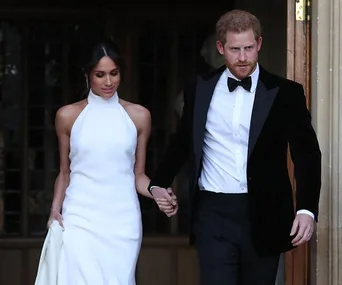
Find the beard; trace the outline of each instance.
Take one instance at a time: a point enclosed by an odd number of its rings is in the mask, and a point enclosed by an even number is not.
[[[229,64],[228,62],[227,66],[228,68],[235,77],[240,80],[249,76],[253,73],[256,67],[257,63],[257,61],[248,61],[244,62],[240,62],[235,64]]]

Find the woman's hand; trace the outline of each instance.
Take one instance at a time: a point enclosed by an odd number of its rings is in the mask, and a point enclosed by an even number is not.
[[[59,211],[55,210],[51,210],[49,218],[47,224],[47,228],[49,229],[51,225],[54,220],[57,220],[60,226],[64,229],[63,220],[62,216]]]
[[[167,191],[175,203],[176,204],[172,204],[165,198],[156,198],[155,200],[160,210],[166,214],[169,217],[176,215],[178,211],[178,205],[177,198],[174,193],[173,193],[171,188],[168,188]]]

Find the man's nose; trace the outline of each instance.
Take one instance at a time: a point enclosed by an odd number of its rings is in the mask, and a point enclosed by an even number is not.
[[[245,61],[246,60],[246,56],[244,48],[243,50],[242,48],[239,52],[238,60],[241,61]]]

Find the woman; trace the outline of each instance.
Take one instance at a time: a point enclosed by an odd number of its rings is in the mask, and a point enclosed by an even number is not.
[[[151,128],[151,119],[149,111],[142,106],[128,102],[118,97],[118,90],[121,79],[122,59],[116,46],[110,41],[103,41],[93,47],[84,68],[85,79],[89,88],[89,92],[86,99],[62,107],[57,111],[55,124],[59,141],[60,161],[60,171],[55,184],[54,196],[48,226],[56,219],[64,229],[61,254],[58,271],[58,285],[135,285],[135,269],[142,238],[141,212],[137,192],[153,199],[147,189],[149,180],[145,173],[146,148]]]

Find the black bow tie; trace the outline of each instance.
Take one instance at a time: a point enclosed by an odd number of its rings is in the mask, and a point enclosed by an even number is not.
[[[233,79],[235,78],[228,77],[227,84],[230,92],[234,91],[237,87],[238,86],[242,86],[245,90],[250,91],[252,83],[251,77],[250,76],[245,78],[240,81]]]

